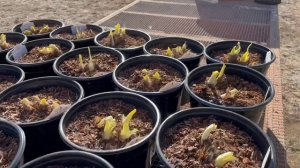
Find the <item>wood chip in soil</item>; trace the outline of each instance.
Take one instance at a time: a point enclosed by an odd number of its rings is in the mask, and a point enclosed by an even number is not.
[[[145,42],[146,44],[146,39],[142,37],[138,36],[126,35],[128,34],[126,34],[123,40],[119,40],[121,41],[113,46],[111,44],[111,38],[109,37],[108,36],[98,41],[101,44],[105,46],[116,48],[131,48],[138,47],[144,45]]]
[[[1,92],[11,86],[17,82],[17,80],[14,76],[8,75],[0,75],[0,92]]]
[[[207,118],[196,117],[187,119],[179,123],[168,129],[163,136],[162,141],[162,149],[167,160],[177,168],[197,168],[201,167],[206,168],[215,168],[214,162],[217,156],[226,152],[232,152],[237,159],[224,165],[223,168],[230,168],[234,167],[239,168],[260,168],[262,161],[262,154],[251,137],[247,133],[231,123],[220,120],[211,116]],[[204,131],[210,124],[217,124],[217,129],[209,135],[208,139],[201,143],[201,137]]]
[[[177,86],[183,81],[183,77],[182,74],[171,66],[162,63],[154,62],[148,62],[150,63],[145,63],[130,67],[124,70],[118,74],[117,78],[120,83],[125,86],[134,90],[150,92],[156,92],[160,91],[160,89],[167,85],[169,86],[167,87],[169,88],[164,88],[164,91],[172,88]],[[151,85],[145,85],[143,78],[144,78],[145,74],[142,69],[147,69],[148,73],[149,71],[149,76],[153,76],[153,74],[158,71],[161,77],[161,81],[158,83],[154,83]],[[170,83],[174,83],[171,85],[169,85]]]
[[[141,108],[134,105],[118,99],[112,99],[110,100],[105,100],[93,103],[83,107],[81,111],[71,118],[70,123],[66,126],[65,133],[67,138],[71,141],[77,145],[90,149],[99,150],[104,150],[119,149],[136,143],[140,141],[143,137],[148,135],[152,131],[154,123],[149,115],[149,112]],[[117,125],[114,130],[115,132],[113,136],[110,140],[106,140],[102,138],[103,132],[103,128],[98,128],[95,122],[95,116],[102,118],[109,116],[112,116],[117,121]],[[125,140],[120,140],[119,134],[122,129],[122,116],[128,116],[126,115],[134,109],[137,109],[137,111],[130,122],[130,129],[134,129],[134,128],[138,130],[136,134]]]
[[[216,85],[215,87],[207,85],[207,82],[210,76],[210,74],[205,74],[198,80],[192,83],[191,88],[196,95],[212,103],[220,105],[239,107],[247,107],[256,105],[262,103],[264,100],[265,93],[264,92],[258,85],[252,82],[248,81],[245,80],[236,75],[225,75],[223,80]],[[233,89],[235,88],[240,91],[239,92],[234,98],[227,98],[225,99],[220,96],[228,91]]]
[[[0,164],[0,168],[9,168],[9,166],[15,157],[16,154],[19,146],[18,143],[19,143],[17,138],[10,136],[4,133],[3,130],[0,130]]]
[[[53,112],[57,108],[63,105],[70,105],[74,103],[78,99],[78,95],[69,89],[64,87],[53,86],[51,87],[46,87],[26,92],[19,93],[11,96],[5,99],[0,102],[0,117],[4,118],[11,121],[19,123],[26,123],[38,121],[43,120]],[[30,107],[21,102],[23,98],[27,98],[30,102]],[[48,104],[43,106],[40,104],[42,98],[45,98]],[[58,103],[60,106],[56,107],[53,103]]]
[[[89,56],[87,55],[82,55],[84,65],[84,69],[80,67],[80,63],[78,55],[69,59],[65,60],[62,64],[59,65],[59,70],[64,74],[69,76],[80,77],[93,77],[100,76],[104,75],[113,71],[120,61],[117,56],[111,54],[106,52],[101,52],[96,54],[92,54],[92,56],[95,66],[95,70],[91,71],[89,70],[87,65],[89,61]]]

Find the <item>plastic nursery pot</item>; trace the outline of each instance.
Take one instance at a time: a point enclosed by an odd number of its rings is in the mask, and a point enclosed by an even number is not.
[[[267,161],[264,168],[276,168],[276,153],[275,148],[273,144],[266,134],[259,128],[260,127],[248,119],[242,116],[235,113],[229,111],[216,108],[206,108],[194,108],[181,111],[174,114],[170,116],[160,125],[156,138],[156,147],[158,156],[163,164],[168,168],[175,167],[169,163],[167,159],[164,155],[162,151],[162,142],[166,131],[173,126],[178,123],[190,118],[199,117],[206,117],[213,116],[222,121],[231,123],[238,127],[242,130],[246,132],[250,136],[251,136],[254,142],[258,147],[264,157],[267,156]],[[268,155],[266,154],[270,146],[270,154]]]
[[[145,97],[134,93],[126,92],[115,91],[113,92],[108,92],[96,94],[85,98],[71,107],[68,112],[64,114],[60,121],[59,126],[59,131],[62,138],[65,143],[73,149],[90,152],[101,156],[111,163],[114,167],[119,168],[128,167],[133,168],[137,168],[148,167],[150,163],[151,158],[153,154],[154,146],[154,137],[161,120],[159,111],[155,104],[151,101]],[[79,113],[83,107],[96,102],[104,100],[109,100],[112,99],[117,99],[136,106],[148,111],[154,125],[152,131],[141,140],[133,144],[123,148],[108,150],[100,150],[90,149],[80,146],[79,146],[72,142],[66,137],[65,130],[71,119]]]
[[[36,26],[40,26],[47,25],[51,27],[51,26],[55,26],[62,27],[64,26],[64,23],[58,20],[48,19],[41,19],[37,20],[32,20],[27,22],[31,22]],[[27,38],[28,36],[28,41],[44,38],[49,38],[50,32],[46,33],[33,35],[28,35]],[[13,33],[14,32],[17,32],[22,33],[21,28],[21,27],[23,23],[21,23],[16,25],[12,28]]]
[[[16,82],[13,84],[15,84],[19,83],[23,81],[25,77],[25,75],[24,71],[20,68],[12,65],[0,64],[0,75],[8,76],[12,76],[14,77]],[[3,90],[1,91],[0,89],[0,92],[4,91]]]
[[[17,138],[18,142],[18,147],[15,155],[9,166],[11,168],[16,168],[20,166],[23,162],[23,155],[25,148],[26,144],[26,140],[25,135],[22,129],[17,125],[4,119],[0,118],[0,131],[4,133],[4,134],[12,137]]]
[[[250,52],[253,51],[258,53],[262,55],[265,62],[262,64],[252,66],[248,66],[264,74],[265,75],[271,64],[275,61],[276,57],[274,53],[268,48],[264,46],[260,45],[256,43],[246,41],[220,41],[222,42],[217,42],[210,45],[206,47],[204,51],[204,55],[206,56],[208,63],[220,63],[221,61],[216,59],[212,56],[212,52],[214,51],[225,50],[229,50],[239,42],[241,42],[240,43],[242,50],[242,51],[247,49],[248,46],[252,43],[252,45],[249,50]],[[266,55],[269,50],[271,52],[271,56],[270,60],[268,60],[266,59]]]
[[[26,123],[17,123],[24,131],[26,135],[26,141],[25,160],[26,162],[35,158],[52,152],[68,149],[66,145],[61,141],[58,131],[58,125],[61,115],[56,116],[50,119]],[[60,86],[65,87],[71,90],[77,94],[76,101],[78,101],[84,97],[84,91],[80,84],[74,81],[69,80],[59,77],[51,76],[43,77],[27,80],[17,84],[11,87],[4,91],[0,95],[0,102],[11,96],[20,93],[34,90],[46,87],[56,86]]]
[[[85,167],[106,168],[113,168],[113,166],[105,160],[102,158],[96,155],[86,152],[80,151],[71,150],[67,151],[62,151],[49,154],[46,155],[38,158],[27,163],[20,168],[33,168],[31,167],[38,168],[42,168],[55,166],[60,167],[70,167],[74,166],[79,167]]]
[[[24,35],[20,33],[14,32],[6,32],[8,33],[0,33],[0,35],[3,34],[7,35],[6,36],[6,38],[7,42],[12,42],[18,44],[23,44],[27,41],[27,37]],[[8,52],[13,48],[5,49],[6,50],[1,49],[1,46],[0,48],[0,64],[7,64],[7,62],[5,58],[7,53]]]
[[[26,75],[26,79],[28,79],[45,76],[50,76],[55,75],[54,71],[53,70],[53,62],[58,58],[54,58],[43,62],[35,63],[21,63],[15,62],[15,60],[13,54],[12,54],[14,49],[13,49],[7,53],[6,57],[6,61],[10,64],[16,65],[24,70]],[[60,39],[53,39],[47,38],[49,39],[41,39],[28,42],[24,44],[28,51],[37,46],[46,46],[50,44],[56,44],[66,48],[68,52],[74,49],[74,44],[71,42],[66,40]]]
[[[197,41],[191,39],[180,37],[166,37],[162,38],[154,39],[146,43],[143,48],[145,53],[150,54],[154,54],[156,53],[151,53],[151,49],[156,48],[166,48],[170,47],[174,48],[178,45],[182,45],[182,44],[186,43],[188,47],[192,52],[196,53],[196,55],[192,57],[179,59],[181,61],[186,65],[189,70],[192,70],[198,66],[200,59],[200,58],[203,54],[204,48],[205,48],[203,44]]]
[[[94,40],[95,36],[93,37],[92,37],[76,40],[71,40],[69,41],[73,42],[76,48],[91,46],[95,45]],[[63,33],[67,33],[72,34],[72,30],[71,29],[72,25],[67,26],[63,27],[57,29],[50,33],[50,37],[53,38],[57,38],[56,35]],[[86,24],[86,28],[92,30],[97,34],[101,33],[103,30],[102,28],[96,25],[94,25]]]
[[[144,54],[143,47],[143,45],[141,45],[141,46],[129,48],[114,48],[115,49],[119,51],[124,55],[126,59],[129,58],[140,55]],[[146,42],[151,40],[151,39],[150,35],[149,35],[145,32],[139,30],[131,29],[126,29],[126,34],[133,36],[143,37],[146,41]],[[104,38],[108,36],[110,31],[106,31],[99,34],[95,37],[94,42],[95,44],[100,46],[107,47],[101,44],[99,41]],[[108,48],[112,48],[114,47],[108,47]]]
[[[185,83],[185,88],[190,96],[191,102],[191,107],[204,106],[215,107],[224,109],[232,111],[245,116],[250,119],[256,123],[259,123],[263,113],[266,108],[267,104],[271,102],[275,94],[275,90],[273,86],[269,80],[262,74],[250,68],[244,66],[232,64],[226,64],[225,74],[232,75],[236,75],[242,78],[247,81],[253,82],[261,88],[266,95],[265,100],[261,103],[253,106],[245,107],[238,107],[219,105],[210,102],[198,96],[192,91],[191,86],[195,80],[200,79],[204,74],[211,73],[216,70],[220,70],[223,64],[210,64],[205,66],[197,68],[191,72],[189,74]]]
[[[59,66],[66,60],[73,57],[78,57],[79,54],[88,54],[88,48],[86,47],[87,48],[82,48],[74,50],[63,55],[57,59],[54,63],[53,67],[56,74],[64,78],[77,81],[78,82],[82,85],[85,91],[86,95],[90,95],[96,93],[108,91],[113,91],[115,88],[115,86],[112,79],[112,72],[106,74],[98,77],[81,77],[69,76],[65,74],[59,70]],[[124,56],[118,51],[113,49],[100,47],[101,46],[96,46],[94,47],[90,47],[91,53],[94,54],[101,52],[106,52],[111,54],[117,57],[120,63],[124,61]]]
[[[184,84],[185,78],[186,78],[188,73],[188,69],[186,67],[183,63],[176,59],[164,56],[154,55],[142,55],[144,56],[139,56],[132,58],[129,59],[119,65],[113,73],[113,80],[119,89],[124,91],[128,91],[140,94],[148,98],[154,102],[158,107],[162,116],[162,118],[166,118],[169,114],[173,113],[178,110],[180,109],[181,96]],[[183,81],[178,85],[177,86],[167,90],[163,92],[146,92],[142,91],[134,90],[125,86],[121,84],[118,80],[119,73],[132,66],[134,66],[140,64],[146,64],[150,62],[157,62],[168,65],[169,66],[175,69],[182,75]]]

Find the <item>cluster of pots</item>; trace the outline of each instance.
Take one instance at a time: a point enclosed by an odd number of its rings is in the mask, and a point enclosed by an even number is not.
[[[91,38],[70,41],[55,38],[56,33],[71,32],[71,26],[66,26],[61,22],[53,20],[33,20],[35,24],[40,25],[47,24],[60,26],[50,33],[26,36],[22,34],[20,28],[22,24],[13,27],[14,32],[6,33],[8,39],[24,45],[28,50],[37,45],[59,44],[67,48],[67,52],[53,59],[37,63],[20,63],[15,61],[13,55],[14,48],[0,51],[0,74],[5,75],[12,75],[18,79],[16,83],[0,93],[0,102],[8,97],[19,93],[50,86],[62,86],[68,88],[78,95],[74,104],[63,114],[47,120],[24,123],[14,123],[0,118],[0,130],[6,134],[17,138],[19,143],[18,151],[14,159],[10,164],[10,167],[44,167],[62,164],[69,166],[73,165],[87,167],[151,167],[151,159],[155,152],[164,167],[174,167],[164,155],[161,144],[166,130],[182,120],[189,118],[215,116],[225,121],[231,122],[249,134],[264,156],[268,154],[268,148],[271,151],[264,166],[269,168],[276,167],[276,155],[273,143],[257,124],[260,120],[267,105],[273,99],[275,92],[273,85],[265,76],[270,65],[275,59],[275,55],[271,51],[271,57],[269,61],[255,66],[245,66],[234,64],[226,64],[226,73],[235,75],[255,83],[267,94],[262,103],[249,107],[234,107],[215,104],[200,97],[192,91],[191,86],[198,78],[213,71],[221,69],[222,65],[220,61],[211,56],[212,50],[227,49],[235,45],[238,41],[224,41],[215,43],[206,47],[199,42],[191,39],[179,37],[168,37],[151,40],[150,36],[143,31],[127,29],[126,34],[143,37],[146,41],[145,45],[129,48],[118,48],[106,47],[99,43],[100,39],[108,36],[109,31],[104,31],[100,26],[91,25],[85,26],[100,33]],[[65,130],[71,119],[79,112],[82,107],[97,101],[111,99],[120,99],[142,107],[147,110],[154,124],[152,131],[141,140],[127,147],[111,150],[92,150],[75,144],[66,137]],[[169,66],[178,71],[183,78],[182,82],[176,86],[161,92],[150,92],[135,90],[122,84],[118,79],[119,74],[129,67],[149,62],[155,61]],[[64,74],[58,67],[67,59],[88,52],[87,46],[94,53],[107,52],[116,56],[119,62],[116,68],[111,72],[95,77],[77,77]],[[194,53],[198,53],[194,57],[178,59],[150,53],[150,48],[158,44],[172,45],[170,44],[179,44],[186,43]],[[252,49],[264,55],[271,50],[253,42]],[[192,109],[180,110],[182,102],[191,104]],[[207,60],[207,65],[199,66],[200,61],[205,56]],[[242,47],[248,46],[250,42],[240,41]]]

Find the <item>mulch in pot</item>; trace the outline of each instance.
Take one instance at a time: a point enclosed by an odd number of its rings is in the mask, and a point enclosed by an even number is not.
[[[248,55],[248,59],[246,58],[247,59],[243,61],[243,55],[248,51],[245,49],[237,48],[241,46],[240,45],[239,43],[235,46],[236,52],[237,53],[233,54],[231,52],[233,49],[220,50],[216,51],[212,51],[212,57],[225,63],[233,63],[251,66],[259,65],[264,63],[264,58],[260,53],[253,51],[251,51],[251,44],[247,47],[249,48]],[[236,50],[240,50],[239,52]]]
[[[48,44],[50,45],[42,46],[37,46],[33,48],[23,56],[18,59],[15,60],[15,62],[22,63],[37,63],[44,62],[48,60],[53,59],[58,57],[64,53],[68,51],[69,50],[65,47],[61,47],[60,45],[56,44]]]
[[[76,101],[76,94],[68,88],[62,87],[58,87],[55,86],[51,87],[45,87],[41,89],[37,90],[20,93],[14,95],[7,98],[0,103],[0,117],[19,123],[27,123],[34,122],[47,119],[50,119],[60,114],[66,110],[72,103]]]
[[[18,150],[18,139],[5,134],[1,129],[0,131],[0,166],[2,168],[8,168],[10,164],[13,160],[14,159],[16,154]]]
[[[191,88],[195,94],[205,100],[215,104],[228,106],[243,107],[247,107],[256,105],[262,103],[264,100],[265,93],[258,85],[252,82],[245,80],[237,75],[229,75],[225,74],[220,78],[218,80],[217,84],[213,85],[209,84],[209,80],[210,80],[213,74],[205,74],[197,80],[193,82]]]
[[[82,77],[95,77],[104,75],[113,71],[117,65],[118,65],[119,61],[118,57],[110,53],[106,52],[100,52],[95,54],[91,54],[93,65],[94,68],[92,69],[89,68],[90,58],[88,54],[84,55],[79,54],[77,57],[73,57],[66,60],[61,64],[59,66],[59,70],[64,74],[69,76]],[[82,64],[81,61],[80,56],[82,59]]]
[[[14,84],[18,81],[15,77],[16,76],[8,75],[0,75],[0,92],[6,89]]]
[[[98,35],[98,33],[91,29],[89,29],[79,32],[75,33],[77,34],[65,33],[63,33],[55,35],[54,37],[57,38],[69,40],[77,40],[89,38],[94,37],[97,33]]]
[[[207,118],[196,117],[187,119],[175,125],[167,130],[164,136],[162,144],[163,152],[169,162],[179,168],[188,167],[195,167],[216,168],[215,161],[218,156],[227,152],[233,152],[234,159],[226,163],[222,168],[240,167],[255,168],[260,168],[262,163],[262,155],[260,151],[253,141],[250,135],[231,123],[222,121],[211,116]],[[208,138],[201,142],[201,138],[206,128],[212,124],[216,124],[217,128],[209,134]]]
[[[180,45],[176,44],[174,44],[167,46],[161,44],[161,46],[153,47],[155,48],[150,49],[150,53],[155,54],[163,55],[173,57],[178,59],[194,57],[197,56],[197,53],[192,52],[189,48],[186,43],[184,43]]]
[[[131,89],[140,91],[149,92],[155,92],[164,91],[174,87],[180,84],[183,80],[183,78],[179,71],[178,71],[172,67],[166,64],[155,62],[151,62],[142,64],[130,67],[119,73],[117,77],[118,81],[123,85]]]
[[[132,48],[142,46],[145,42],[146,44],[146,40],[145,38],[141,36],[137,36],[126,34],[126,30],[125,28],[121,28],[120,24],[118,24],[115,26],[115,30],[111,31],[110,32],[108,36],[104,38],[99,40],[98,42],[103,45],[108,47],[119,48]]]
[[[5,50],[12,48],[19,43],[16,43],[18,42],[7,40],[7,39],[5,34],[1,34],[0,37],[0,49]]]
[[[24,30],[22,33],[26,35],[35,35],[49,33],[56,29],[60,27],[61,26],[57,25],[50,26],[46,24],[45,24],[41,26],[32,26],[28,29]]]
[[[102,150],[119,149],[139,142],[142,138],[150,133],[154,126],[154,123],[151,118],[148,114],[144,109],[138,108],[133,105],[117,99],[112,99],[110,100],[105,100],[101,101],[88,105],[81,111],[71,119],[65,131],[66,136],[69,140],[78,145],[87,148],[97,150]],[[123,126],[122,122],[125,123],[125,117],[134,110],[135,108],[136,111],[129,123],[129,127],[131,131],[135,132],[130,136],[126,138],[122,138],[121,134]],[[105,129],[109,124],[107,118],[108,117],[113,117],[115,126],[109,137],[104,133]]]

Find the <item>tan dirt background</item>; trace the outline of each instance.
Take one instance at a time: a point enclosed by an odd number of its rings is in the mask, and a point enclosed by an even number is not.
[[[300,0],[282,0],[283,2],[279,5],[280,21],[281,53],[282,52],[281,64],[282,71],[283,93],[285,117],[286,148],[287,150],[289,167],[298,168],[300,164],[300,114],[299,110],[300,104],[300,48]],[[49,18],[60,19],[66,23],[64,24],[83,23],[93,23],[107,15],[133,1],[134,0],[83,0],[79,1],[67,0],[15,0],[0,0],[0,32],[9,31],[15,24],[33,19]]]

